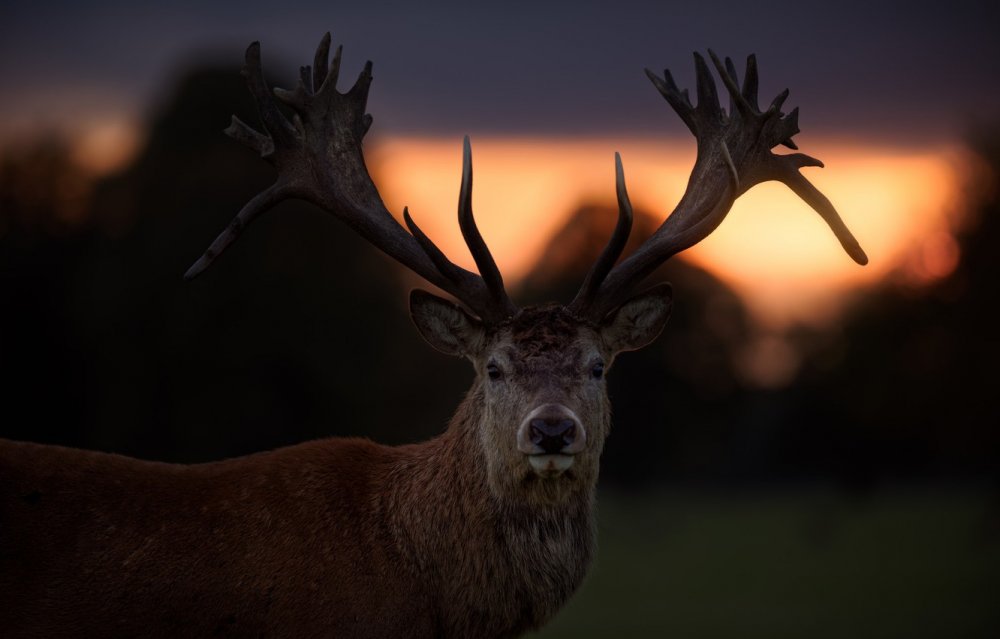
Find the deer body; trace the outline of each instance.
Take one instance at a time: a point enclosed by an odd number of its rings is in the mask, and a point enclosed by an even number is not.
[[[538,626],[556,612],[583,579],[593,548],[592,486],[555,508],[512,503],[491,496],[464,406],[444,435],[419,445],[386,447],[361,439],[327,439],[229,461],[189,466],[150,463],[113,455],[10,442],[0,444],[0,601],[0,634],[7,636],[150,636],[509,637]]]
[[[3,445],[3,500],[0,522],[19,522],[0,529],[4,558],[0,563],[0,590],[3,600],[0,628],[5,636],[66,636],[78,630],[81,636],[205,636],[210,634],[315,636],[349,624],[369,622],[383,602],[357,607],[351,600],[377,586],[389,602],[406,604],[386,611],[381,627],[391,630],[396,612],[416,621],[426,617],[406,608],[420,604],[420,596],[410,599],[413,584],[404,582],[405,570],[387,570],[389,548],[375,532],[389,531],[388,522],[380,519],[377,489],[401,454],[360,440],[310,443],[257,456],[204,465],[178,466],[142,462],[118,456],[9,443]]]
[[[604,376],[619,352],[642,348],[658,336],[670,314],[671,290],[662,284],[635,295],[635,287],[668,258],[704,238],[721,222],[738,196],[762,180],[782,180],[821,214],[856,262],[868,260],[828,200],[798,172],[820,162],[802,154],[774,155],[776,144],[794,147],[798,113],[781,114],[784,92],[763,112],[757,105],[757,62],[750,56],[742,88],[737,86],[735,66],[711,56],[731,98],[730,113],[722,111],[709,67],[696,53],[698,106],[671,79],[646,73],[698,140],[698,154],[688,189],[673,213],[636,251],[620,260],[633,222],[621,161],[615,156],[619,223],[572,303],[519,309],[511,300],[473,217],[471,148],[465,140],[458,222],[480,273],[472,273],[452,263],[403,210],[406,230],[386,210],[364,164],[361,143],[372,122],[365,109],[372,76],[370,62],[347,94],[337,90],[341,51],[330,62],[328,33],[294,91],[271,90],[264,81],[258,43],[248,47],[244,74],[263,122],[263,134],[235,118],[227,133],[256,150],[277,169],[276,183],[251,200],[186,275],[189,279],[204,271],[253,219],[285,198],[303,198],[332,213],[384,252],[458,300],[464,306],[422,291],[411,292],[410,313],[423,338],[440,351],[470,360],[476,372],[475,382],[443,435],[422,444],[391,448],[360,439],[330,439],[217,463],[181,467],[48,446],[0,442],[0,636],[71,636],[512,637],[545,623],[580,585],[595,550],[594,493],[611,414]],[[275,98],[295,112],[288,120]]]

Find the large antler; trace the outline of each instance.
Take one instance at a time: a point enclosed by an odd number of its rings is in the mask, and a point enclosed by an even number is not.
[[[775,155],[770,150],[780,144],[796,150],[792,137],[799,132],[797,108],[786,116],[779,110],[789,94],[787,89],[777,96],[766,111],[761,112],[757,102],[758,82],[756,58],[749,55],[742,89],[738,86],[736,69],[729,58],[722,64],[713,52],[708,52],[730,96],[729,113],[720,108],[715,82],[703,57],[695,52],[698,104],[692,107],[687,90],[679,91],[668,69],[662,79],[647,69],[647,76],[697,138],[697,157],[686,191],[676,208],[655,233],[631,255],[612,268],[624,249],[631,226],[632,213],[625,187],[620,158],[616,155],[617,188],[620,214],[615,231],[569,308],[597,322],[627,298],[633,288],[667,259],[702,240],[716,228],[728,213],[736,198],[756,184],[770,180],[782,181],[823,217],[849,255],[860,264],[867,264],[867,257],[828,199],[798,171],[804,166],[824,166],[819,160],[803,154]]]
[[[406,209],[403,216],[411,233],[403,229],[387,210],[365,167],[361,143],[373,120],[365,111],[372,74],[369,60],[352,88],[346,94],[337,91],[342,48],[338,48],[329,65],[330,34],[326,33],[317,48],[313,67],[302,66],[298,86],[292,92],[276,88],[272,94],[263,77],[259,43],[253,42],[246,51],[246,61],[242,73],[255,100],[265,133],[258,132],[234,116],[226,133],[255,150],[278,170],[275,183],[249,201],[197,262],[184,274],[186,279],[194,278],[208,267],[238,237],[250,222],[285,199],[300,198],[315,204],[339,218],[376,247],[438,287],[454,296],[489,323],[497,323],[518,311],[505,293],[502,277],[474,222],[471,205],[472,171],[470,141],[465,137],[459,212],[460,227],[481,275],[476,275],[452,263],[415,224]],[[279,108],[275,96],[295,112],[290,123]]]

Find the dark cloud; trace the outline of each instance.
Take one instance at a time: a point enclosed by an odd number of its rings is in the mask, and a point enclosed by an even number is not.
[[[182,2],[155,4],[110,2],[21,4],[3,10],[0,30],[0,69],[5,85],[0,115],[8,125],[44,121],[67,125],[102,111],[138,113],[155,101],[159,89],[179,67],[202,63],[239,65],[244,46],[254,38],[263,41],[266,62],[278,77],[294,79],[293,63],[309,61],[314,43],[327,28],[345,45],[345,74],[354,74],[369,57],[376,62],[371,108],[380,132],[475,134],[510,132],[550,134],[680,132],[681,128],[643,76],[642,69],[670,67],[681,84],[692,85],[691,50],[711,48],[740,60],[753,51],[759,56],[764,96],[791,86],[790,105],[801,106],[803,128],[810,132],[920,142],[950,139],[1000,111],[1000,88],[994,80],[1000,42],[995,33],[1000,11],[993,3],[825,3],[517,2],[488,7],[471,4],[367,3],[344,7],[328,2],[301,2],[289,7],[272,3]]]

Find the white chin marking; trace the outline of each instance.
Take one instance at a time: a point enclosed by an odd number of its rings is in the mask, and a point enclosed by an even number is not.
[[[572,466],[574,459],[572,455],[554,454],[544,454],[540,455],[529,455],[528,460],[534,471],[538,474],[544,477],[554,477],[561,474]]]

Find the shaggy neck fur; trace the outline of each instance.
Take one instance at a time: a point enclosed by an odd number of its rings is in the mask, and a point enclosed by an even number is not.
[[[390,519],[390,529],[410,567],[440,600],[429,603],[438,610],[442,636],[513,637],[543,624],[565,603],[584,578],[595,547],[594,499],[596,476],[550,493],[559,499],[540,499],[530,491],[546,490],[533,475],[516,484],[491,480],[478,432],[477,415],[482,415],[482,395],[478,382],[458,409],[446,433],[423,445],[404,447],[405,453],[394,469],[384,511]],[[498,494],[498,485],[507,488]]]

